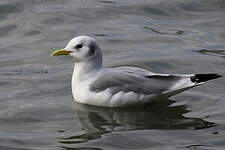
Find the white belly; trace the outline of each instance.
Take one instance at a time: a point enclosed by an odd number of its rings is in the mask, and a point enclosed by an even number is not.
[[[90,84],[93,83],[98,75],[94,73],[89,75],[92,78],[80,78],[83,76],[76,76],[75,72],[72,81],[72,91],[74,98],[75,101],[81,103],[86,104],[99,106],[114,107],[119,107],[133,105],[138,105],[147,103],[151,101],[152,95],[145,95],[140,93],[136,93],[132,91],[128,92],[125,92],[121,91],[117,93],[113,94],[111,93],[109,88],[99,92],[91,91],[89,88]]]
[[[89,87],[86,83],[82,83],[72,88],[73,90],[74,101],[85,104],[100,106],[113,107],[117,107],[133,105],[138,105],[143,104],[149,102],[152,96],[150,95],[146,95],[132,92],[125,92],[121,91],[117,93],[113,94],[111,93],[109,88],[103,91],[99,92],[90,91],[88,87]]]

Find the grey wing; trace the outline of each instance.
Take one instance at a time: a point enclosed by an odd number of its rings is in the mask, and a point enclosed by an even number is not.
[[[128,73],[137,74],[143,76],[147,76],[155,74],[154,73],[150,71],[140,68],[134,67],[114,67],[116,68],[112,68],[114,72],[116,71],[120,72],[124,72]]]
[[[157,76],[169,76],[172,74],[159,74],[151,72],[151,71],[140,68],[134,67],[116,67],[112,69],[114,70],[112,71],[117,71],[121,72],[134,74],[142,76],[154,76],[152,75]]]
[[[182,80],[184,77],[176,75],[149,75],[143,76],[138,74],[121,71],[116,71],[118,72],[110,72],[104,75],[103,75],[94,81],[90,86],[90,90],[92,91],[99,92],[109,89],[112,94],[114,94],[121,91],[125,92],[129,92],[132,91],[136,93],[145,94],[149,95],[150,94],[159,94],[168,91]]]

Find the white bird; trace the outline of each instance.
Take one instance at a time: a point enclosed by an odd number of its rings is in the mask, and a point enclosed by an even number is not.
[[[221,77],[221,75],[215,74],[188,74],[184,75],[176,74],[159,74],[148,71],[140,68],[132,67],[121,67],[107,68],[103,67],[102,60],[102,55],[101,50],[97,43],[95,39],[87,36],[79,36],[72,39],[67,45],[64,49],[57,50],[52,53],[52,56],[65,55],[69,55],[73,57],[75,61],[75,65],[73,74],[72,79],[72,91],[75,101],[80,103],[99,106],[112,107],[120,107],[125,106],[147,104],[153,100],[158,99],[167,98],[186,90],[199,85],[205,82],[205,81]]]

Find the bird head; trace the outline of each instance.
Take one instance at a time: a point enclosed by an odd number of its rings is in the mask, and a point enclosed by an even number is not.
[[[69,42],[65,48],[54,51],[51,55],[54,56],[64,55],[68,55],[72,56],[75,60],[75,62],[83,62],[90,61],[94,59],[101,59],[101,51],[99,47],[96,42],[96,40],[91,37],[87,36],[78,36],[69,41]]]

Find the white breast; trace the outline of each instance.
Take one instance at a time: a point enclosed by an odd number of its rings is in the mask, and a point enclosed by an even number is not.
[[[89,88],[92,82],[93,83],[99,75],[97,74],[101,74],[107,71],[108,70],[105,70],[101,72],[91,72],[84,74],[83,75],[79,72],[74,71],[73,77],[72,80],[72,91],[74,98],[75,101],[81,103],[85,104],[101,106],[116,107],[126,106],[130,105],[141,104],[148,102],[151,95],[145,95],[140,93],[136,93],[132,91],[128,92],[126,92],[120,91],[114,94],[111,93],[110,88],[108,88],[100,92],[91,91]]]
[[[80,103],[93,105],[102,106],[109,106],[113,107],[133,105],[138,104],[142,104],[147,102],[148,100],[149,102],[149,95],[140,94],[132,92],[125,92],[121,91],[117,93],[114,94],[114,95],[111,93],[109,88],[103,91],[97,93],[89,90],[87,87],[90,87],[85,84],[81,84],[75,88],[73,88],[73,93],[75,101]]]

